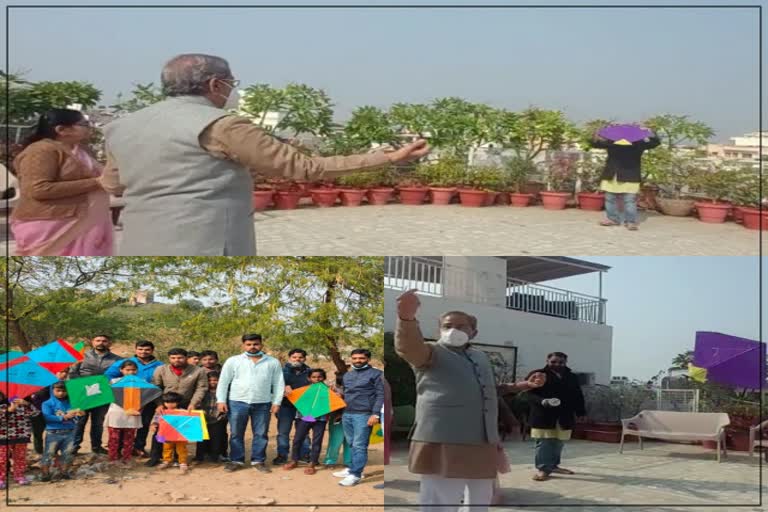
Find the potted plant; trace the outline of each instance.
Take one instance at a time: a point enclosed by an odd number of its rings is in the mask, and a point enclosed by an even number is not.
[[[360,206],[367,193],[369,185],[371,184],[371,172],[359,172],[346,175],[341,177],[336,180],[339,188],[339,192],[342,206],[348,206],[353,207]]]
[[[731,196],[733,207],[732,213],[734,222],[743,223],[743,210],[750,207],[754,204],[758,203],[759,189],[760,182],[758,173],[749,167],[734,171],[738,175],[734,178],[735,184]]]
[[[712,170],[705,170],[699,173],[694,181],[695,188],[705,194],[709,201],[697,201],[695,205],[700,221],[707,223],[724,223],[732,207],[732,203],[724,201],[731,195],[736,184],[734,179],[739,177],[733,170],[721,167],[718,167]]]
[[[274,186],[270,185],[264,178],[254,179],[254,188],[252,192],[252,203],[255,211],[262,211],[273,204],[275,191]]]
[[[367,193],[368,203],[374,205],[387,205],[393,198],[395,189],[393,188],[394,180],[394,176],[393,171],[389,168],[371,172],[371,185]]]
[[[759,198],[759,192],[760,188],[754,185],[751,193],[745,193],[739,200],[742,204],[740,209],[743,220],[742,221],[743,226],[748,229],[759,230],[768,230],[768,197]],[[762,176],[762,188],[764,195],[768,190],[768,176]],[[754,184],[761,178],[754,178]]]
[[[420,164],[415,171],[428,186],[433,205],[448,205],[455,194],[461,181],[464,170],[464,165],[462,161],[456,159],[446,158],[433,163],[428,163]]]
[[[276,209],[296,209],[303,194],[301,187],[296,181],[284,179],[275,179],[270,181],[273,185],[275,189],[274,200]]]
[[[470,207],[478,207],[485,206],[486,202],[487,193],[484,188],[484,179],[482,168],[473,168],[466,171],[461,181],[461,185],[458,190],[460,199],[460,205]]]
[[[401,204],[408,205],[423,205],[430,189],[424,185],[423,177],[416,172],[408,171],[400,174],[397,179],[398,184],[397,189]]]
[[[486,193],[484,206],[491,206],[495,204],[497,198],[508,185],[507,177],[505,172],[502,168],[491,166],[478,167],[475,171],[478,177],[477,186]]]
[[[667,215],[684,217],[690,215],[695,205],[695,200],[690,199],[690,187],[695,183],[697,175],[701,172],[691,158],[671,155],[664,165],[660,165],[656,172],[657,185],[659,189],[656,201],[661,212]]]
[[[339,196],[339,190],[333,182],[325,181],[321,181],[313,184],[313,186],[309,191],[313,203],[319,207],[330,207],[334,206]]]
[[[572,197],[572,193],[575,182],[575,162],[573,158],[565,157],[555,157],[547,166],[547,191],[540,192],[544,209],[557,210],[565,209],[568,199]]]
[[[505,163],[510,192],[510,205],[518,207],[526,207],[530,205],[534,195],[530,193],[525,193],[524,191],[529,178],[536,170],[535,165],[529,160],[518,156],[510,159]]]
[[[588,155],[587,157],[579,161],[576,166],[576,173],[580,186],[580,190],[577,195],[578,205],[580,209],[592,211],[600,211],[604,208],[605,200],[605,195],[600,190],[600,184],[604,162],[600,160],[594,155]]]

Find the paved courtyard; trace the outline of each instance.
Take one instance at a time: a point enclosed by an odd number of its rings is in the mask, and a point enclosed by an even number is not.
[[[338,207],[326,208],[302,207],[296,210],[270,210],[254,215],[259,255],[421,255],[425,254],[474,255],[560,255],[564,256],[607,255],[757,255],[759,247],[758,231],[748,230],[732,222],[720,225],[705,224],[694,218],[676,218],[654,213],[643,213],[639,231],[631,232],[623,228],[609,228],[597,226],[602,214],[583,210],[549,211],[540,207],[518,208],[499,206],[480,208],[468,208],[457,205],[445,206],[405,206],[392,204],[385,206]]]
[[[565,211],[549,211],[540,207],[518,208],[503,206],[468,208],[457,205],[443,206],[405,206],[401,205],[318,208],[306,204],[295,210],[270,210],[254,213],[258,255],[331,255],[348,256],[371,255],[557,255],[578,257],[588,255],[759,255],[759,231],[748,230],[733,222],[717,225],[703,223],[694,218],[676,218],[654,213],[643,213],[639,231],[631,232],[621,227],[606,228],[596,225],[603,214],[570,208]],[[5,253],[5,243],[0,241],[0,250]],[[764,237],[764,248],[768,246],[768,237]],[[118,244],[122,233],[116,232]],[[13,254],[14,248],[12,241],[9,249]]]
[[[572,476],[558,476],[546,482],[534,482],[531,478],[533,471],[533,442],[512,441],[505,445],[513,470],[501,477],[505,510],[565,512],[598,510],[612,512],[621,510],[643,512],[758,510],[759,468],[758,457],[750,458],[745,452],[731,452],[721,464],[716,463],[714,450],[705,449],[700,446],[646,442],[643,452],[633,443],[627,444],[623,456],[617,453],[618,445],[575,440],[566,444],[562,466],[577,472]],[[394,451],[392,465],[385,468],[385,505],[398,505],[392,510],[418,511],[416,504],[418,500],[418,478],[407,471],[407,446],[403,443]],[[621,505],[649,505],[629,508]]]

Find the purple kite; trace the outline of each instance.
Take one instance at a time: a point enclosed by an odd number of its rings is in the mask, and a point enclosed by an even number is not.
[[[611,141],[619,141],[623,140],[632,143],[648,138],[653,136],[653,132],[637,125],[629,124],[615,124],[613,125],[609,125],[599,130],[598,135]]]
[[[764,386],[765,373],[761,366],[766,360],[766,344],[754,340],[713,332],[697,332],[693,363],[694,367],[706,370],[705,381],[718,383],[732,388],[758,390]]]

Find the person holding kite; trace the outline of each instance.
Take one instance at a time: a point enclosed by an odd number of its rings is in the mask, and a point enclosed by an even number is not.
[[[109,407],[105,420],[108,431],[108,456],[110,462],[118,462],[120,449],[122,446],[122,462],[126,465],[130,463],[134,447],[134,443],[138,429],[142,427],[142,421],[140,407],[127,410],[115,401]],[[138,374],[138,365],[130,359],[125,359],[120,365],[120,373],[124,377]],[[124,378],[115,378],[110,381],[111,385],[120,382]]]
[[[605,149],[608,155],[601,179],[600,189],[605,192],[606,218],[599,223],[603,226],[622,226],[622,216],[618,210],[616,199],[620,196],[624,199],[623,220],[627,228],[633,231],[638,229],[636,197],[640,189],[641,177],[641,161],[644,151],[652,149],[660,145],[659,137],[649,129],[634,125],[609,125],[595,132],[591,144],[592,148]]]
[[[26,458],[27,444],[31,441],[32,431],[31,418],[40,414],[40,410],[21,398],[14,398],[9,405],[7,396],[0,390],[0,442],[0,489],[6,489],[6,471],[9,457],[12,461],[13,469],[13,477],[18,485],[29,485],[30,481],[25,476],[27,464]]]
[[[312,433],[310,463],[309,467],[305,469],[304,473],[308,475],[315,475],[319,461],[322,443],[327,424],[328,418],[327,414],[317,417],[307,417],[298,410],[295,414],[296,419],[295,426],[295,433],[292,446],[291,459],[284,467],[285,470],[291,470],[297,467],[304,444],[309,435],[310,429]],[[325,387],[324,383],[327,377],[324,369],[311,369],[309,372],[309,378],[310,386],[314,384],[321,384]],[[314,401],[318,401],[319,395]]]
[[[184,441],[166,441],[162,442],[162,462],[157,469],[162,470],[170,467],[175,453],[178,458],[179,467],[183,475],[188,472],[188,443]],[[163,406],[163,410],[157,414],[153,420],[153,424],[159,432],[159,423],[162,415],[173,415],[178,412],[183,398],[179,393],[173,392],[167,392],[162,396]]]

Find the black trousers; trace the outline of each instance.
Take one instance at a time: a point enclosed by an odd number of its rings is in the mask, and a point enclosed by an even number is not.
[[[134,444],[134,448],[140,450],[145,450],[146,446],[146,442],[151,422],[155,412],[154,404],[149,404],[141,410],[142,427],[138,429]]]
[[[87,422],[90,420],[90,435],[92,450],[102,447],[102,443],[103,427],[106,414],[109,408],[109,404],[85,411],[86,415],[81,417],[76,425],[74,445],[75,450],[79,449],[82,443]]]
[[[319,464],[322,442],[327,425],[327,421],[306,422],[298,418],[295,424],[295,430],[294,439],[292,445],[291,459],[294,461],[299,461],[302,446],[311,429],[312,434],[311,447],[311,463],[315,465]]]
[[[33,440],[34,450],[38,455],[42,455],[44,446],[43,441],[43,434],[45,430],[46,426],[45,420],[42,414],[40,414],[31,418],[30,417],[33,434]]]
[[[213,423],[208,423],[207,427],[210,439],[197,443],[195,458],[196,461],[203,461],[205,457],[213,461],[218,461],[219,456],[226,457],[228,444],[227,425],[227,421],[224,420]]]

